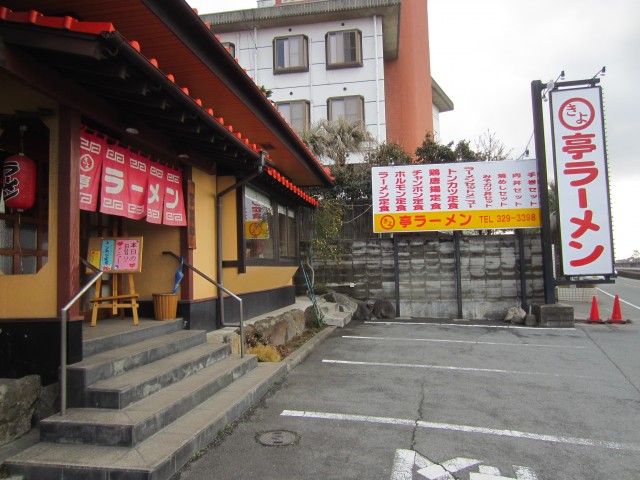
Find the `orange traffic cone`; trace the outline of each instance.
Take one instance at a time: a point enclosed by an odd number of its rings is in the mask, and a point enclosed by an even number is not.
[[[619,295],[616,295],[615,297],[613,309],[611,317],[606,323],[611,323],[624,324],[628,322],[623,319],[622,315],[621,310]]]
[[[588,322],[593,323],[604,323],[602,319],[600,317],[597,300],[596,296],[593,296],[592,303],[592,305],[589,317]]]

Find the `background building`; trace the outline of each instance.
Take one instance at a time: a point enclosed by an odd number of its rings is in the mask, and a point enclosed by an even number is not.
[[[256,82],[273,92],[271,97],[282,114],[296,130],[301,131],[321,119],[335,120],[340,117],[363,122],[377,141],[399,143],[411,154],[421,144],[427,131],[437,136],[439,129],[439,114],[453,109],[453,103],[430,76],[427,1],[375,0],[273,0],[258,2],[259,8],[212,14],[202,16]]]

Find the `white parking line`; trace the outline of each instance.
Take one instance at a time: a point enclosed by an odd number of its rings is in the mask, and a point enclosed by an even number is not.
[[[390,326],[399,325],[409,326],[413,325],[428,326],[448,326],[470,328],[468,327],[482,328],[505,329],[515,329],[532,330],[541,332],[557,330],[562,331],[571,331],[576,329],[573,327],[532,327],[509,325],[497,325],[475,324],[445,323],[423,322],[416,322],[388,321],[389,322],[381,321],[364,321],[365,324]]]
[[[559,374],[528,371],[521,371],[498,369],[490,369],[467,367],[443,366],[428,364],[407,364],[397,363],[375,362],[370,362],[343,360],[323,359],[321,363],[344,365],[370,366],[383,367],[406,368],[420,368],[436,370],[459,371],[492,373],[543,376],[582,379],[592,379],[592,377]]]
[[[640,310],[640,307],[633,304],[620,298],[620,302],[628,305],[639,310]],[[597,288],[598,291],[612,298],[615,298],[615,295],[613,295],[599,288]]]
[[[420,420],[399,419],[395,418],[360,415],[323,412],[288,410],[283,410],[281,416],[323,420],[332,420],[392,425],[425,428],[430,429],[489,435],[564,444],[620,450],[640,451],[640,444],[596,440],[577,437],[541,434],[512,430],[505,430],[444,423],[428,422]]]
[[[349,339],[375,340],[388,341],[405,341],[424,342],[447,343],[456,343],[463,344],[484,345],[508,346],[523,347],[542,347],[551,348],[574,349],[583,349],[587,347],[583,346],[558,345],[542,344],[520,343],[485,342],[477,341],[452,340],[440,339],[407,338],[397,337],[383,337],[361,336],[357,336],[343,335],[342,338]]]

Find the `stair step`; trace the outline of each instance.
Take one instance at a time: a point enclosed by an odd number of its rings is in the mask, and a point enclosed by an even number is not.
[[[42,442],[5,461],[12,473],[40,480],[58,480],[62,478],[137,480],[147,480],[168,479],[181,468],[198,451],[214,440],[218,432],[238,417],[265,394],[269,387],[286,373],[286,363],[260,363],[252,370],[165,428],[133,448],[86,445],[68,445]]]
[[[168,356],[206,342],[206,332],[201,330],[181,330],[176,332],[147,339],[137,343],[87,357],[80,362],[70,365],[67,370],[68,388],[68,404],[72,407],[79,407],[83,406],[82,390],[98,381],[122,374],[143,365],[151,363]]]
[[[202,369],[230,355],[230,345],[215,343],[205,343],[139,367],[134,370],[113,377],[98,381],[90,385],[85,391],[84,406],[95,408],[121,409],[189,376]]]
[[[185,321],[181,318],[167,321],[157,321],[149,319],[140,318],[138,326],[122,331],[120,323],[129,322],[129,319],[117,319],[109,319],[99,320],[99,328],[93,330],[89,327],[83,329],[83,334],[84,338],[82,343],[83,359],[102,352],[113,350],[119,348],[151,338],[183,330]]]
[[[257,366],[257,358],[249,354],[243,359],[236,355],[220,361],[197,372],[192,375],[149,396],[122,410],[89,409],[69,409],[64,417],[56,415],[41,421],[40,426],[41,440],[46,442],[86,444],[117,446],[135,446],[190,411],[198,405]]]

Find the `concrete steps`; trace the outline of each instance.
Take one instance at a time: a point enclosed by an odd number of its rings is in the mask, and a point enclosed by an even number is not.
[[[42,421],[40,425],[41,439],[46,442],[67,443],[80,443],[113,446],[135,446],[190,411],[194,407],[229,385],[235,380],[255,367],[257,362],[255,357],[248,356],[243,359],[237,358],[227,358],[197,372],[182,381],[164,388],[134,404],[118,410],[95,408],[69,409],[64,417],[55,415]]]
[[[85,407],[121,409],[187,377],[212,364],[227,357],[231,352],[229,344],[214,344],[204,343],[137,368],[122,374],[92,383],[85,391]]]
[[[68,389],[68,404],[73,407],[96,406],[92,403],[87,403],[87,387],[103,380],[112,379],[132,370],[201,344],[206,341],[206,333],[202,331],[192,331],[182,330],[175,332],[145,339],[140,342],[96,354],[68,367],[67,373]]]
[[[65,416],[55,415],[41,421],[41,442],[5,461],[13,475],[23,475],[26,480],[92,479],[111,480],[166,480],[179,470],[195,453],[212,441],[223,427],[237,418],[264,395],[269,388],[287,372],[285,363],[259,364],[253,355],[231,355],[228,345],[207,341],[202,331],[171,331],[161,328],[154,337],[149,331],[137,343],[121,343],[119,348],[108,350],[96,343],[91,348],[98,352],[73,366],[76,386],[83,385],[77,397],[82,404],[99,406],[69,408]],[[114,338],[103,340],[114,346]]]
[[[117,323],[114,323],[115,329],[107,329],[101,334],[103,325],[109,321],[101,321],[99,325],[100,329],[90,330],[83,340],[82,344],[83,354],[83,359],[104,351],[108,351],[128,345],[138,343],[146,339],[169,333],[180,331],[184,329],[185,323],[183,319],[179,319],[159,322],[153,321],[141,321],[138,327],[124,331]]]

